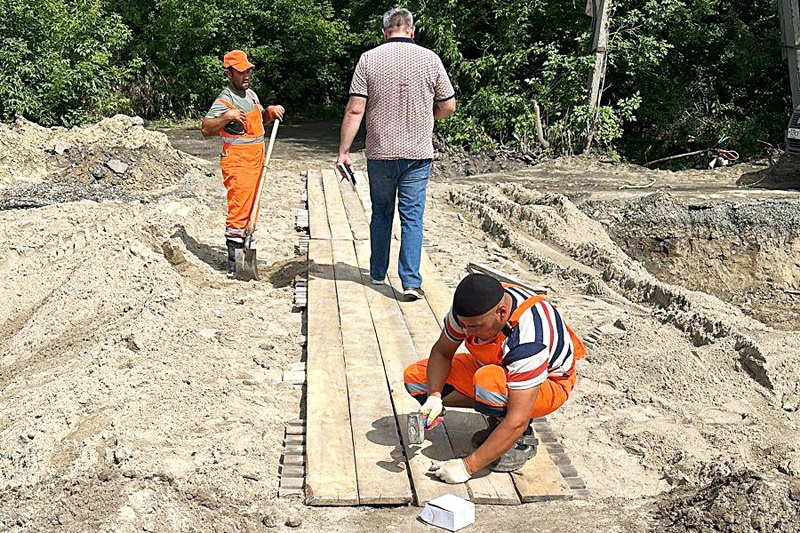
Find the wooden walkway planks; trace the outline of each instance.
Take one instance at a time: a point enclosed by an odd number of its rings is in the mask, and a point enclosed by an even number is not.
[[[321,170],[326,206],[332,239],[352,239],[352,234],[346,213],[339,187],[339,182],[333,170],[329,169]]]
[[[416,504],[422,505],[430,500],[448,493],[464,498],[469,498],[464,485],[447,485],[433,478],[427,474],[433,460],[444,460],[453,457],[453,451],[449,441],[441,427],[426,433],[426,441],[420,445],[409,445],[407,430],[406,414],[419,411],[419,405],[406,391],[403,382],[403,373],[406,367],[419,359],[407,330],[398,302],[394,299],[392,289],[387,285],[369,285],[366,290],[370,310],[380,346],[384,367],[403,440],[405,452],[416,498]],[[362,275],[365,283],[369,283],[368,271],[370,248],[368,242],[363,241],[356,244],[358,262],[364,273]]]
[[[481,503],[514,505],[522,502],[572,498],[572,493],[544,447],[519,473],[509,474],[481,472],[466,484],[448,486],[427,474],[432,460],[443,460],[471,453],[470,435],[486,425],[480,414],[453,409],[443,425],[427,432],[423,445],[408,445],[405,415],[418,409],[418,404],[404,389],[402,376],[406,365],[426,357],[440,332],[442,321],[451,304],[451,292],[424,251],[421,268],[426,299],[397,303],[397,294],[402,291],[397,274],[397,245],[395,241],[388,279],[392,285],[371,286],[368,273],[369,250],[367,218],[370,212],[367,176],[357,173],[360,201],[348,184],[341,185],[332,169],[321,172],[309,172],[308,187],[310,248],[308,327],[307,450],[306,503],[313,505],[404,504],[413,500],[419,505],[448,492]]]
[[[333,255],[350,409],[350,421],[356,454],[359,500],[361,504],[405,504],[413,501],[404,458],[377,339],[354,248],[354,241],[334,240],[333,245]]]
[[[313,259],[309,267],[308,323],[307,346],[308,359],[307,368],[308,395],[307,400],[307,464],[306,495],[307,503],[315,505],[354,505],[359,503],[356,477],[355,456],[348,404],[348,396],[332,256],[331,242],[327,240],[312,240],[309,244],[309,256]]]
[[[307,188],[309,227],[309,231],[311,239],[330,239],[331,235],[329,226],[324,194],[322,184],[322,176],[320,171],[309,171],[307,175]]]
[[[512,473],[511,476],[518,490],[523,503],[539,501],[562,500],[568,500],[573,498],[573,494],[569,486],[560,473],[544,445],[540,443],[535,456],[524,465],[522,469]]]

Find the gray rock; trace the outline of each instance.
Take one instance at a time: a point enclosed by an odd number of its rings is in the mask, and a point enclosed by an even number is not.
[[[106,176],[106,172],[105,170],[102,166],[98,165],[94,165],[90,168],[90,172],[95,179],[101,179]]]
[[[301,518],[297,517],[289,517],[286,521],[286,525],[290,527],[295,528],[301,526],[303,522]]]
[[[71,148],[71,145],[61,142],[57,142],[53,147],[53,151],[58,155],[62,155]]]
[[[270,513],[263,516],[262,515],[261,522],[265,527],[270,529],[278,527],[278,522],[273,514]]]
[[[106,162],[107,167],[117,174],[123,174],[129,169],[129,165],[117,159],[112,159]]]

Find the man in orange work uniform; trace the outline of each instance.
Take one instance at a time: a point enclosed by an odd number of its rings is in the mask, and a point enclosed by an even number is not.
[[[285,112],[281,105],[262,107],[257,95],[250,87],[253,64],[249,62],[245,53],[239,50],[234,50],[225,54],[223,60],[230,86],[222,90],[202,121],[201,133],[205,138],[219,134],[224,143],[220,155],[220,164],[227,193],[228,211],[226,221],[225,235],[227,250],[227,272],[229,279],[235,276],[235,250],[244,247],[246,230],[265,158],[265,125],[275,119],[282,120]]]
[[[566,324],[554,306],[547,300],[515,285],[503,285],[493,277],[481,274],[470,274],[460,282],[454,294],[452,308],[445,318],[443,331],[431,351],[429,358],[413,364],[405,370],[404,380],[407,391],[422,404],[420,411],[427,419],[426,425],[430,428],[441,420],[442,406],[472,407],[489,418],[489,427],[474,434],[472,440],[474,451],[465,458],[436,463],[430,468],[434,474],[447,483],[462,483],[487,466],[494,471],[506,472],[520,469],[536,452],[537,442],[530,425],[531,419],[544,416],[556,410],[566,401],[576,382],[575,362],[587,353],[581,341]],[[458,350],[463,343],[467,351]]]

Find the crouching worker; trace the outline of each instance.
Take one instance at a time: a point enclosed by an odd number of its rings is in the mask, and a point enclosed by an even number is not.
[[[404,373],[405,388],[419,401],[429,429],[441,420],[442,406],[472,407],[488,417],[489,427],[474,434],[472,438],[473,452],[465,458],[435,463],[430,470],[446,483],[462,483],[487,466],[494,471],[507,472],[519,469],[536,453],[537,442],[530,424],[532,418],[542,417],[558,409],[568,398],[576,383],[575,361],[583,357],[586,351],[581,341],[566,324],[559,313],[549,301],[518,286],[506,285],[487,275],[469,274],[459,284],[454,295],[452,308],[445,319],[443,332],[431,350],[430,357],[409,366]],[[467,351],[456,351],[463,342]]]

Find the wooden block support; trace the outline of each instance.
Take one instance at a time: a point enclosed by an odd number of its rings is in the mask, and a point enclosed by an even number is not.
[[[305,465],[305,459],[303,455],[284,455],[282,461],[282,465]]]

